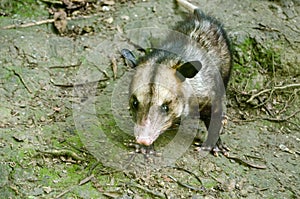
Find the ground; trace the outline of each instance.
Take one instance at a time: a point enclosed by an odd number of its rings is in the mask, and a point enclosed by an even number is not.
[[[231,79],[227,91],[227,123],[222,139],[230,149],[229,157],[208,155],[200,156],[192,143],[186,149],[175,143],[167,145],[172,136],[172,132],[164,134],[155,147],[165,159],[155,157],[145,160],[143,154],[135,154],[131,142],[132,123],[127,108],[127,89],[132,71],[119,52],[124,48],[129,48],[137,55],[142,54],[133,46],[133,42],[146,49],[156,44],[155,35],[149,34],[164,33],[188,13],[171,1],[88,1],[54,1],[27,1],[1,1],[0,6],[0,94],[1,98],[0,115],[0,186],[1,198],[267,198],[300,198],[299,156],[300,140],[300,71],[299,67],[300,55],[300,3],[296,0],[279,1],[199,0],[191,1],[203,10],[221,21],[233,43],[234,63]],[[55,21],[55,28],[52,19],[59,16]]]

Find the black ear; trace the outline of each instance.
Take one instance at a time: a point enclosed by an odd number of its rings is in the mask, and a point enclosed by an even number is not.
[[[190,61],[188,62],[187,62],[182,65],[178,68],[177,67],[177,72],[181,74],[184,78],[192,78],[199,72],[202,67],[202,65],[200,61]]]
[[[121,52],[122,56],[126,59],[127,63],[131,68],[135,68],[137,64],[137,62],[135,57],[131,51],[127,49],[122,49]]]

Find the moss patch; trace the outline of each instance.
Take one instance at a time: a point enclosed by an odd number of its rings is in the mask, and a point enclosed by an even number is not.
[[[16,0],[12,1],[8,0],[2,0],[0,4],[0,12],[2,16],[12,16],[17,15],[21,17],[26,17],[43,16],[47,16],[47,12],[44,8],[45,4],[42,3],[42,2],[35,0]]]

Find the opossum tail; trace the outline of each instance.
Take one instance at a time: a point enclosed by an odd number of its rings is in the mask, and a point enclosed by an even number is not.
[[[176,0],[178,4],[190,11],[192,14],[197,8],[198,10],[198,7],[192,4],[185,0]]]

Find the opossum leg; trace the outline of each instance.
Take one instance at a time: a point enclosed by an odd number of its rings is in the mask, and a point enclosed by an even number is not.
[[[208,135],[206,140],[202,144],[200,150],[209,151],[210,151],[216,155],[220,152],[224,154],[226,156],[228,153],[229,149],[222,142],[220,136],[223,130],[223,108],[222,103],[223,102],[219,101],[214,103],[214,105],[209,105],[203,108],[201,112],[200,111],[200,116],[201,120],[203,120],[208,131]]]
[[[216,144],[216,146],[212,148],[211,152],[216,156],[218,156],[219,151],[220,152],[225,156],[229,156],[228,152],[231,150],[221,141],[220,136]]]

